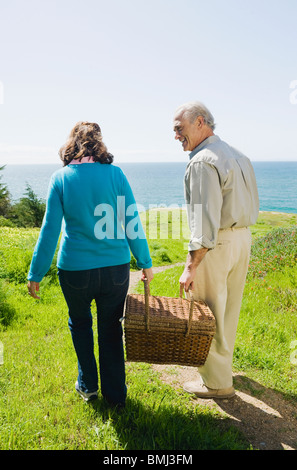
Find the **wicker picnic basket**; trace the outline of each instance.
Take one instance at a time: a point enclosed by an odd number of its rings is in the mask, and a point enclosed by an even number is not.
[[[142,362],[156,364],[172,364],[188,366],[200,366],[205,363],[215,331],[215,319],[209,307],[203,302],[185,299],[180,292],[180,298],[158,297],[150,295],[148,283],[144,281],[144,295],[138,294],[131,294],[127,296],[124,323],[124,331],[127,362]]]

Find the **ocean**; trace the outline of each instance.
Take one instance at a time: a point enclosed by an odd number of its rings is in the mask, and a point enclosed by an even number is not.
[[[180,207],[184,204],[183,177],[187,163],[158,162],[160,163],[124,163],[118,164],[127,176],[135,196],[136,201],[142,211],[154,206],[162,207],[176,206]],[[255,171],[259,193],[261,211],[272,211],[290,213],[297,213],[297,162],[252,162]],[[42,199],[46,198],[48,185],[51,174],[62,165],[58,164],[22,165],[8,165],[0,173],[2,177],[0,182],[7,185],[12,201],[17,201],[25,194],[26,184],[29,184],[38,197]]]

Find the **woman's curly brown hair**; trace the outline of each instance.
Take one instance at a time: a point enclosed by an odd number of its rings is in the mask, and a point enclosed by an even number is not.
[[[106,147],[102,140],[101,129],[97,123],[93,123],[81,121],[76,124],[72,130],[66,143],[61,148],[59,151],[59,156],[63,162],[63,166],[67,165],[74,159],[80,161],[84,157],[92,157],[95,162],[99,162],[105,164],[112,164],[114,156],[108,152]]]

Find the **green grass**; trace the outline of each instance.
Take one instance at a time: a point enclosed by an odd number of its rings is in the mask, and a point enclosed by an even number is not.
[[[231,424],[226,416],[204,405],[197,405],[180,389],[174,389],[160,380],[158,373],[146,364],[127,364],[128,399],[126,408],[120,412],[111,409],[100,399],[92,404],[85,404],[74,390],[77,366],[67,322],[67,308],[54,274],[55,266],[41,284],[41,301],[35,301],[27,295],[25,280],[29,263],[38,234],[37,229],[15,229],[1,226],[0,257],[0,340],[4,346],[4,364],[0,366],[0,449],[69,450],[73,449],[108,450],[139,450],[250,449],[249,442]],[[254,243],[250,269],[245,291],[236,344],[234,363],[235,370],[243,372],[264,386],[273,388],[292,400],[297,397],[296,366],[290,360],[290,344],[297,339],[296,300],[297,273],[295,252],[296,240],[293,226],[294,216],[281,216],[281,230],[274,214],[265,213],[253,228]],[[167,232],[166,221],[159,225],[157,237],[151,232],[149,243],[155,266],[183,262],[186,256],[187,230],[182,228],[180,240],[172,238],[179,223],[178,218],[172,217],[168,240],[159,236]],[[179,296],[178,280],[183,268],[175,267],[156,275],[151,285],[152,295]],[[96,318],[94,314],[94,331],[96,337]],[[274,226],[273,235],[267,235]]]
[[[190,405],[187,396],[181,392],[174,391],[170,386],[163,384],[148,364],[127,364],[127,381],[129,396],[125,410],[119,413],[107,407],[101,399],[91,405],[84,403],[74,390],[74,384],[77,372],[76,361],[67,325],[67,310],[58,286],[47,286],[43,290],[41,302],[32,301],[21,286],[11,286],[11,305],[16,311],[16,316],[8,328],[3,329],[0,336],[4,346],[4,364],[0,369],[0,449],[99,449],[125,450],[196,449],[244,449],[248,445],[236,430],[224,424],[222,417],[204,407]]]

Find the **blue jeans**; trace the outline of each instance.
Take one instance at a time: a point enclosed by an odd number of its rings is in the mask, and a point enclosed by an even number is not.
[[[125,368],[122,326],[120,320],[123,315],[124,304],[129,285],[129,277],[130,267],[129,263],[121,265],[80,271],[67,271],[59,269],[59,281],[69,310],[69,326],[78,361],[78,383],[81,390],[88,393],[98,391],[98,377],[97,366],[94,354],[94,345],[92,324],[91,303],[95,298],[97,309],[97,318],[99,353],[99,362],[101,389],[102,395],[110,402],[116,404],[125,402],[127,391],[125,380]]]

